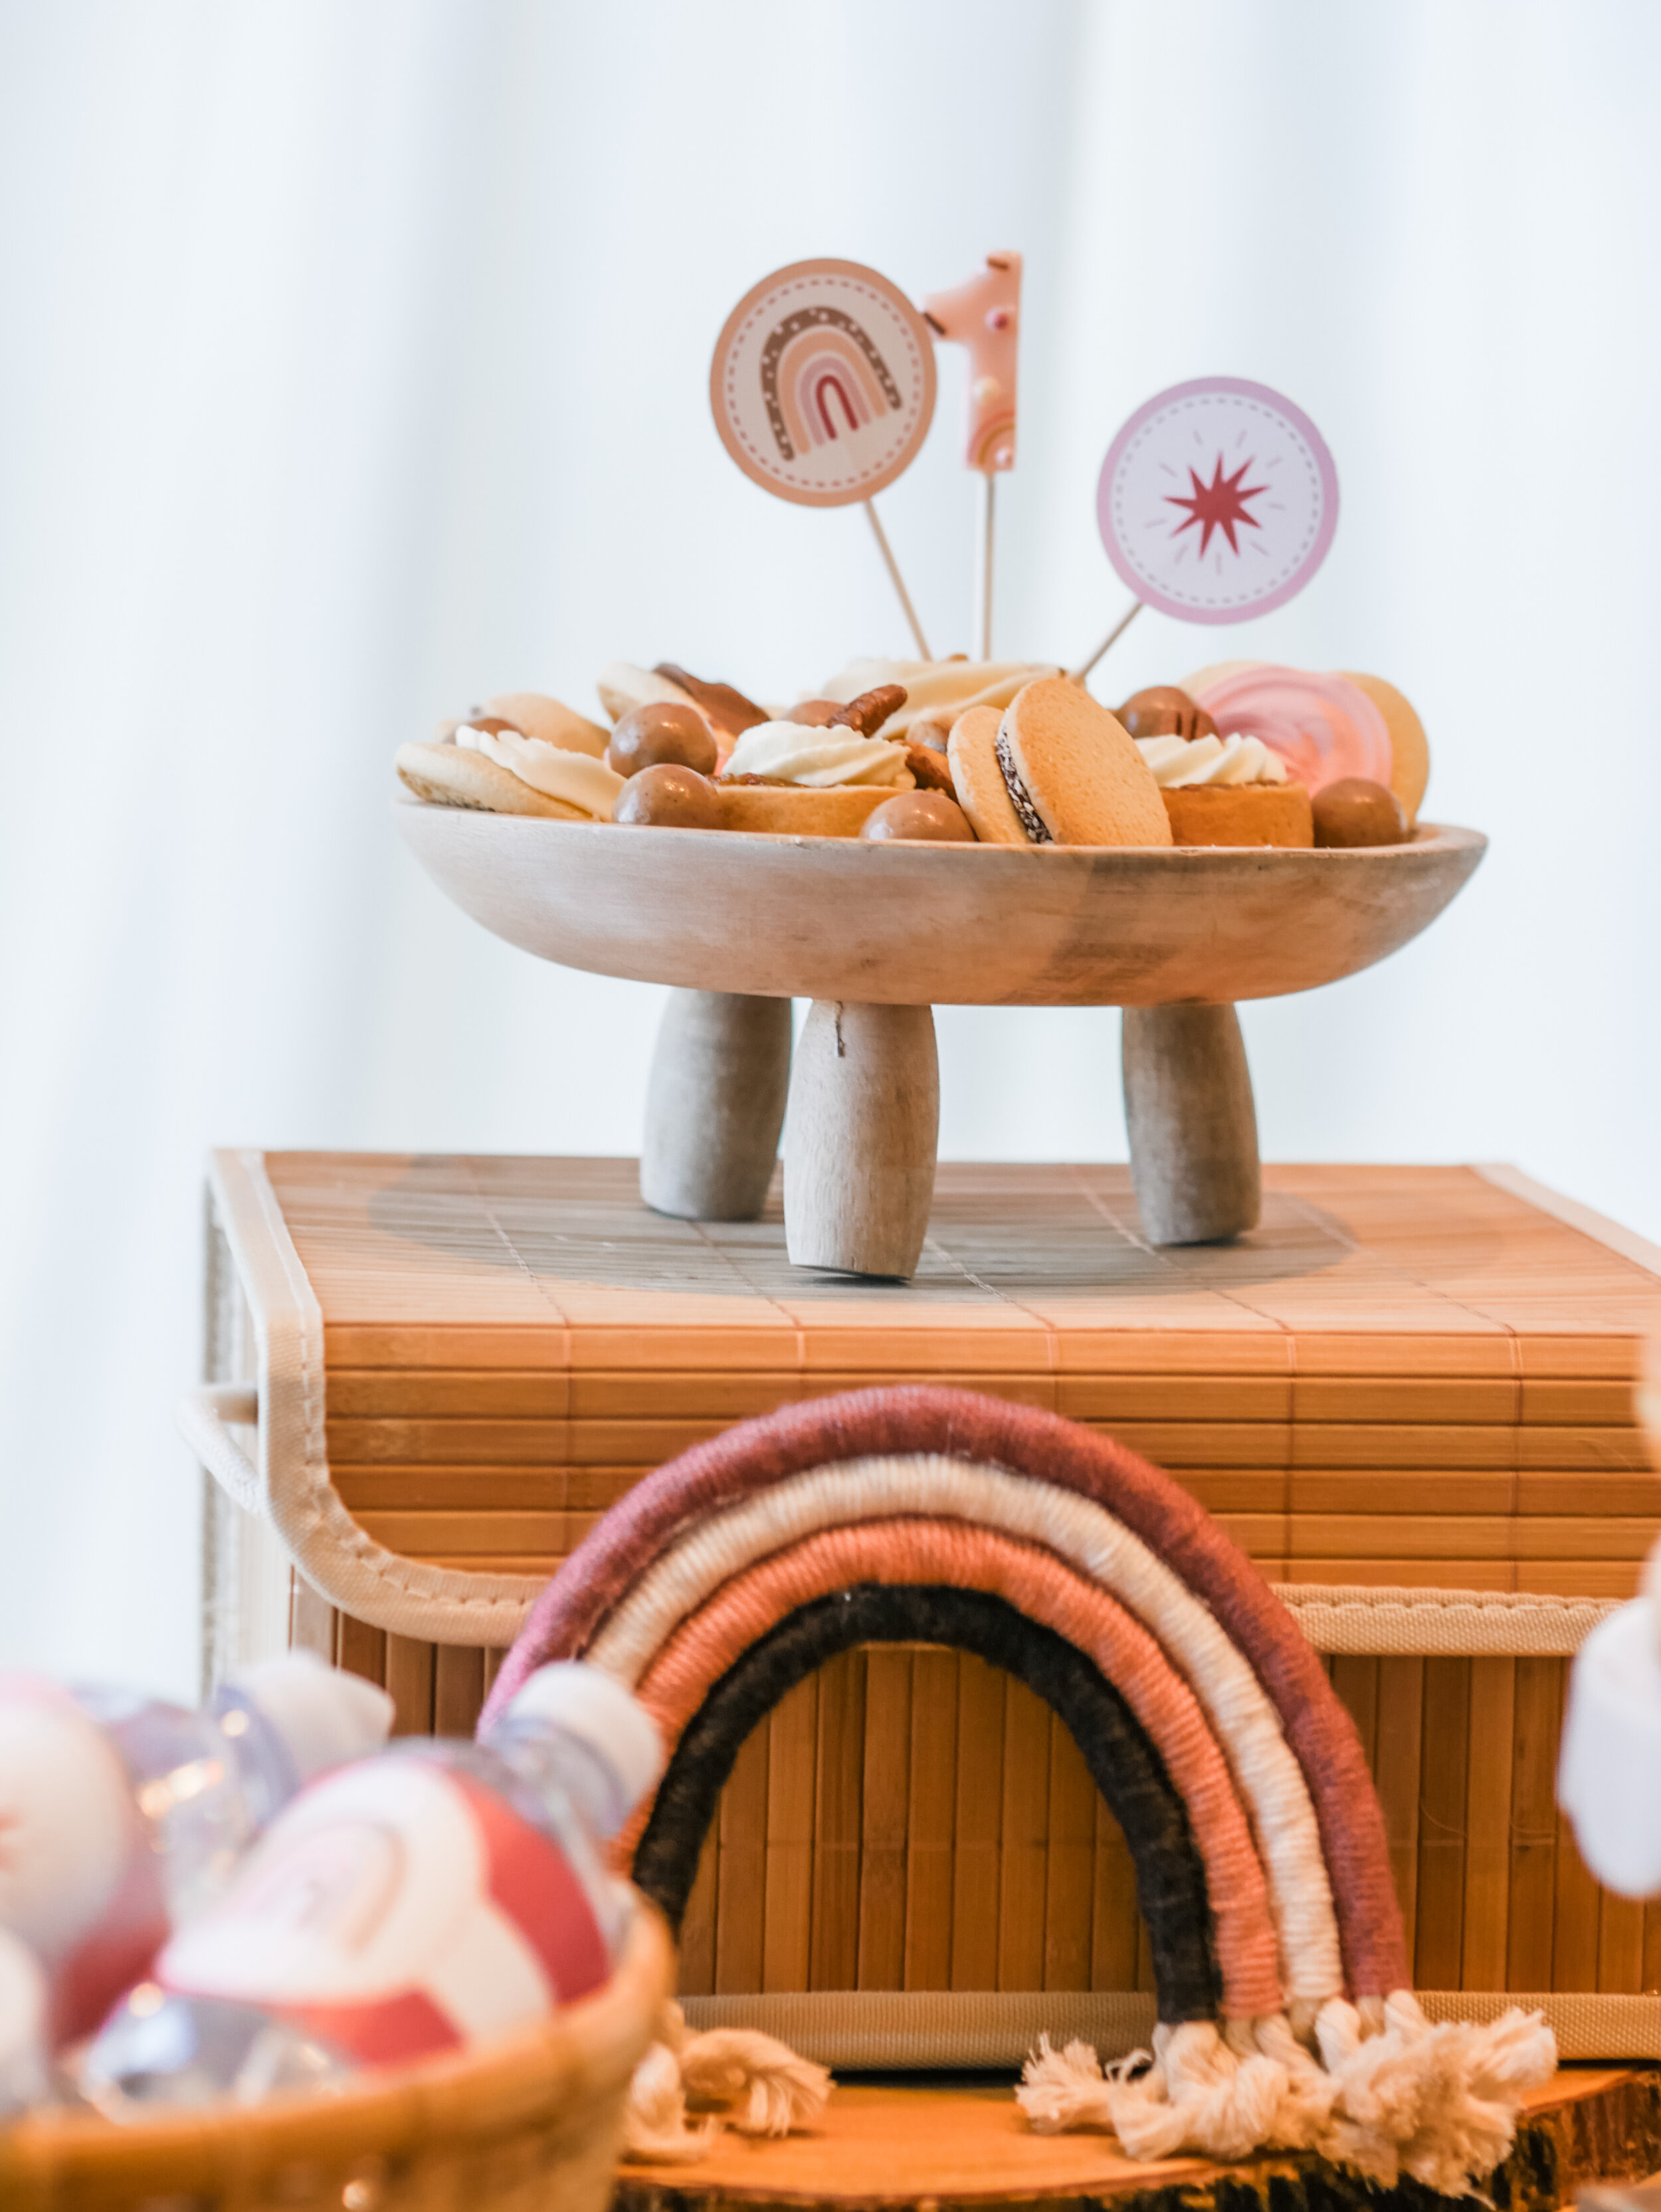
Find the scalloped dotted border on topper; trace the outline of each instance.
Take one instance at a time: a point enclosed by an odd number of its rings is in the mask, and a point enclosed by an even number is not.
[[[1181,620],[1203,624],[1225,624],[1273,611],[1297,594],[1319,569],[1335,535],[1339,504],[1336,465],[1319,431],[1300,407],[1270,387],[1237,378],[1206,378],[1170,387],[1145,402],[1125,423],[1110,446],[1098,480],[1097,520],[1110,563],[1141,602]],[[1232,400],[1270,418],[1290,436],[1313,494],[1313,516],[1290,558],[1284,559],[1270,587],[1221,599],[1211,594],[1206,601],[1151,579],[1138,568],[1128,549],[1130,519],[1124,511],[1124,464],[1167,418],[1221,398]]]
[[[747,293],[724,324],[712,358],[710,399],[718,432],[730,457],[754,483],[794,504],[840,506],[870,498],[900,476],[917,455],[931,424],[937,391],[933,343],[915,307],[880,271],[836,258],[796,263],[771,274]],[[903,327],[907,345],[906,389],[914,394],[899,441],[885,461],[873,471],[815,487],[792,482],[788,469],[761,450],[737,420],[735,359],[741,338],[749,336],[757,322],[779,313],[793,293],[808,294],[826,277],[855,297],[880,302]]]

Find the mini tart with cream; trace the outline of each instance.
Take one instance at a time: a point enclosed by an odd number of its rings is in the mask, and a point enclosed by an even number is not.
[[[776,834],[854,837],[875,808],[896,793],[916,787],[905,744],[865,736],[852,727],[823,727],[788,721],[767,721],[741,733],[718,781],[729,829]]]
[[[1158,782],[1175,845],[1312,847],[1313,830],[1310,796],[1306,786],[1290,780],[1284,763],[1257,738],[1235,734],[1224,738],[1213,732],[1191,738],[1175,732],[1136,739],[1137,749]]]
[[[398,775],[418,799],[441,805],[576,821],[609,821],[624,780],[589,752],[566,749],[505,726],[487,729],[464,723],[444,743],[403,745],[395,758]]]

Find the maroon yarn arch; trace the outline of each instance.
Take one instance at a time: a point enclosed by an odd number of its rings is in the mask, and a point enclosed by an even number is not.
[[[1332,1887],[1347,1982],[1354,1996],[1382,1996],[1409,1985],[1403,1922],[1391,1875],[1382,1814],[1358,1735],[1316,1655],[1251,1562],[1193,1500],[1159,1468],[1125,1447],[1055,1414],[961,1390],[925,1385],[878,1388],[801,1402],[739,1425],[660,1467],[608,1512],[544,1589],[497,1677],[480,1723],[487,1727],[531,1670],[549,1661],[579,1657],[613,1608],[676,1535],[711,1514],[811,1469],[864,1458],[940,1455],[1054,1485],[1092,1499],[1128,1526],[1209,1610],[1251,1667],[1277,1714],[1310,1792]]]

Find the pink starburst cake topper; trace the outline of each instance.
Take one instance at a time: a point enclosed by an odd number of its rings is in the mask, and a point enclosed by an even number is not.
[[[1132,415],[1114,439],[1103,464],[1096,497],[1099,525],[1110,562],[1139,601],[1180,619],[1209,625],[1237,622],[1282,605],[1309,582],[1330,548],[1338,516],[1337,479],[1331,453],[1312,422],[1294,404],[1268,387],[1240,379],[1211,378],[1177,385],[1155,396]]]

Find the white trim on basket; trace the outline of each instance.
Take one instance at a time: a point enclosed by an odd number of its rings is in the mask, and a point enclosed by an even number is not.
[[[1155,2022],[1155,1997],[1148,1992],[884,1992],[859,1990],[681,1996],[679,2002],[694,2033],[742,2027],[778,2037],[805,2057],[837,2067],[886,2070],[1017,2067],[1046,2034],[1058,2046],[1075,2038],[1092,2045],[1105,2061],[1150,2045]],[[1661,2059],[1661,1996],[1653,1995],[1455,1990],[1415,1992],[1428,2019],[1488,2024],[1512,2008],[1543,2013],[1565,2060]]]
[[[207,1393],[190,1393],[179,1423],[216,1481],[236,1504],[268,1518],[304,1580],[330,1604],[376,1628],[438,1644],[504,1648],[512,1642],[542,1585],[540,1578],[439,1568],[412,1561],[376,1542],[344,1507],[330,1476],[325,1438],[324,1318],[257,1149],[215,1151],[209,1171],[214,1202],[252,1317],[257,1346],[258,1467],[249,1464],[219,1421],[207,1421]],[[1358,1656],[1570,1656],[1614,1603],[1535,1595],[1400,1588],[1277,1583],[1274,1589],[1318,1651]],[[1505,1166],[1483,1166],[1477,1172],[1661,1276],[1661,1250]]]
[[[294,1245],[258,1150],[216,1151],[209,1170],[214,1200],[252,1318],[258,1350],[258,1457],[257,1509],[271,1522],[300,1575],[329,1602],[362,1622],[395,1634],[441,1644],[500,1648],[512,1644],[542,1583],[540,1577],[479,1574],[413,1563],[374,1540],[351,1516],[331,1482],[325,1449],[324,1324],[320,1308]],[[216,1463],[209,1468],[239,1505],[248,1502]]]

